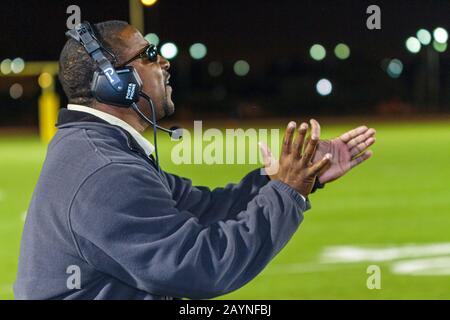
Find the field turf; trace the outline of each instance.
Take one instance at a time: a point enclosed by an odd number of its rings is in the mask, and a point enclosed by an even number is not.
[[[306,213],[304,222],[294,237],[283,250],[257,278],[239,290],[223,297],[234,299],[450,299],[450,175],[450,122],[446,121],[399,122],[377,122],[372,124],[377,130],[377,144],[372,148],[375,157],[340,180],[328,185],[310,197],[313,208]],[[40,143],[36,136],[0,136],[0,299],[13,299],[12,284],[15,278],[23,220],[46,152],[46,146]],[[192,179],[195,184],[213,187],[237,181],[257,165],[185,165],[177,166],[169,163],[171,142],[161,134],[159,144],[161,162],[164,169]],[[367,257],[352,262],[352,254],[340,261],[326,261],[326,253],[336,252],[342,245],[367,252]],[[369,290],[366,285],[368,265],[379,265],[381,272],[381,289]],[[357,123],[322,125],[323,137],[333,137],[359,124]],[[400,263],[410,263],[411,271],[406,266],[401,274],[395,272]],[[376,257],[372,248],[383,253]]]

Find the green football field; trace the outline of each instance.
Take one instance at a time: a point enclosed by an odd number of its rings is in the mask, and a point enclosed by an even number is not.
[[[237,299],[450,299],[450,121],[443,121],[368,123],[377,129],[377,144],[373,147],[374,157],[341,179],[310,196],[313,208],[307,212],[303,223],[294,237],[285,248],[258,277],[239,290],[223,297]],[[13,299],[12,284],[15,278],[21,233],[28,204],[45,155],[46,147],[34,136],[2,136],[0,140],[0,299]],[[161,162],[165,170],[191,178],[195,183],[214,187],[237,181],[257,165],[185,165],[177,166],[169,163],[171,142],[160,133],[159,145]],[[361,123],[356,122],[343,124],[322,124],[322,137],[333,137]],[[367,268],[372,265],[379,266],[381,289],[369,289],[367,285]]]

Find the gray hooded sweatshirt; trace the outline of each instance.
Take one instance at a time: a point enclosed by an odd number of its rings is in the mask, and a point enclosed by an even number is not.
[[[49,145],[47,155],[29,207],[22,238],[18,272],[14,290],[16,299],[161,299],[184,298],[202,299],[216,297],[240,288],[260,273],[269,262],[285,246],[303,220],[303,212],[309,208],[309,203],[291,187],[279,181],[271,181],[257,170],[250,173],[238,183],[211,190],[206,187],[192,185],[190,180],[165,172],[159,173],[152,157],[147,156],[129,133],[92,115],[82,112],[62,109],[59,115],[57,133]]]

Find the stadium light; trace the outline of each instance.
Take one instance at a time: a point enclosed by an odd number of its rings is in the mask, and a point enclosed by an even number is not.
[[[350,49],[347,45],[343,43],[340,43],[335,47],[334,52],[337,58],[343,60],[347,59],[350,55]]]
[[[157,34],[153,33],[148,33],[144,38],[150,43],[156,45],[154,46],[158,46],[160,40]]]
[[[18,83],[14,83],[10,88],[9,93],[12,99],[18,99],[22,96],[23,92],[23,87],[22,85]]]
[[[413,37],[409,37],[406,41],[406,46],[407,50],[414,54],[418,53],[421,49],[421,44],[417,38]]]
[[[50,87],[53,83],[53,76],[50,74],[46,72],[42,72],[44,73],[41,73],[38,79],[38,82],[41,88],[45,89]]]
[[[433,35],[436,42],[441,43],[443,44],[447,42],[448,38],[448,33],[444,28],[440,27],[439,27],[434,30]]]
[[[205,57],[207,53],[207,49],[205,45],[201,43],[195,43],[190,46],[189,51],[192,58],[196,60],[199,60]]]
[[[332,91],[333,87],[331,82],[327,79],[324,78],[324,79],[319,80],[316,85],[316,89],[318,93],[322,96],[324,96],[329,95]]]
[[[12,72],[17,74],[23,71],[25,66],[25,63],[23,59],[18,57],[19,58],[15,58],[11,63],[11,70]]]
[[[386,70],[388,74],[391,78],[398,78],[401,74],[403,70],[403,63],[398,59],[392,59],[389,63]]]
[[[160,51],[162,56],[167,59],[173,59],[178,53],[178,49],[176,45],[173,43],[169,42],[162,45]]]
[[[11,59],[5,59],[1,62],[0,66],[0,70],[3,74],[7,75],[7,74],[11,73]]]
[[[157,1],[158,0],[141,0],[141,3],[145,6],[150,6],[154,5]]]
[[[323,60],[326,56],[326,52],[325,48],[321,45],[319,44],[314,44],[310,49],[310,54],[311,58],[317,61]]]
[[[233,67],[233,69],[236,75],[240,76],[244,76],[247,75],[250,69],[250,67],[249,63],[244,60],[240,60],[236,61]]]
[[[436,41],[433,41],[433,47],[437,52],[442,53],[446,51],[447,49],[447,43],[440,43]]]
[[[428,45],[431,43],[432,37],[431,33],[428,30],[424,29],[420,29],[419,31],[418,29],[417,35],[416,33],[417,38],[422,45]]]

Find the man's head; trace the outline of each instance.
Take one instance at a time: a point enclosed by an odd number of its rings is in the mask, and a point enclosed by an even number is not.
[[[90,91],[92,77],[98,66],[94,60],[88,55],[83,46],[73,39],[68,39],[61,53],[59,62],[60,66],[59,78],[70,103],[86,105],[124,118],[137,117],[131,109],[120,108],[103,104],[95,100]],[[112,62],[115,67],[121,66],[127,61],[142,51],[148,44],[139,31],[124,21],[108,21],[93,25],[94,31],[98,39],[105,48],[116,56],[116,61],[105,52],[105,56]],[[166,84],[170,76],[168,72],[170,64],[167,60],[158,55],[157,62],[152,62],[143,58],[138,58],[127,64],[135,68],[143,83],[142,91],[151,97],[156,108],[157,120],[174,112],[174,104],[171,98],[172,88]],[[146,101],[141,99],[138,104],[140,108],[147,116],[151,115]]]

